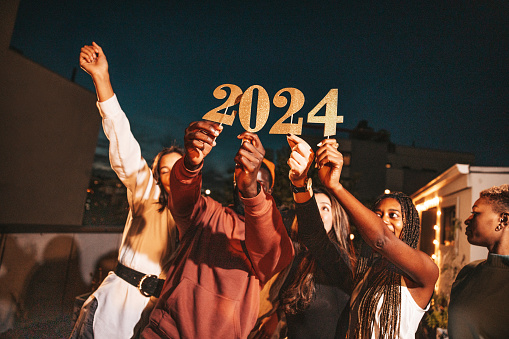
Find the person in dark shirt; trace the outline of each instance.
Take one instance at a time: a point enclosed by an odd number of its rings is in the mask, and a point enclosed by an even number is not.
[[[469,244],[486,247],[489,251],[487,260],[475,261],[465,266],[459,273],[452,287],[449,307],[448,332],[451,339],[488,338],[509,338],[509,292],[507,287],[509,282],[509,184],[495,186],[480,192],[480,197],[472,208],[472,214],[465,222],[467,239]]]
[[[280,318],[286,322],[286,337],[291,338],[344,338],[348,327],[348,307],[353,284],[354,250],[349,236],[350,229],[348,216],[333,196],[325,190],[313,189],[307,178],[308,171],[314,159],[314,153],[307,143],[295,136],[288,136],[288,141],[292,150],[288,163],[290,167],[289,177],[293,187],[296,217],[292,226],[291,235],[296,253],[296,257],[289,271],[280,274],[279,279],[285,279],[279,292],[279,299],[277,305],[279,312],[275,312],[271,318],[267,319],[257,331],[262,334],[255,338],[272,337]],[[274,286],[281,286],[276,281]]]

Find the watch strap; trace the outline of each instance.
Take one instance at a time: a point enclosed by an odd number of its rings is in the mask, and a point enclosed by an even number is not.
[[[290,182],[290,186],[293,193],[303,193],[308,191],[311,190],[312,184],[312,180],[311,178],[307,178],[305,181],[305,185],[301,187],[298,187],[292,184],[294,183]]]

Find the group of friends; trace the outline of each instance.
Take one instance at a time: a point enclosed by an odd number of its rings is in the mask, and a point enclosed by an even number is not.
[[[185,131],[184,149],[175,146],[165,149],[156,156],[151,169],[144,159],[111,85],[106,57],[101,47],[93,43],[81,48],[80,65],[93,79],[98,98],[97,104],[109,144],[110,165],[127,188],[129,212],[119,251],[118,265],[86,301],[71,334],[71,338],[385,338],[414,338],[421,319],[429,308],[439,274],[439,268],[428,255],[418,249],[420,230],[419,214],[408,195],[397,192],[381,195],[371,211],[355,198],[340,182],[343,159],[335,139],[329,138],[319,143],[316,152],[303,138],[289,134],[287,139],[291,152],[288,163],[295,208],[295,218],[289,232],[285,227],[281,214],[271,195],[274,183],[274,165],[266,159],[264,147],[256,134],[246,131],[237,136],[242,144],[234,158],[234,205],[226,207],[201,192],[203,161],[216,145],[216,138],[222,133],[222,125],[208,121],[192,122]],[[509,184],[483,190],[465,224],[469,243],[489,248],[488,259],[468,265],[461,270],[453,287],[449,312],[449,334],[451,338],[509,338],[509,301],[507,287],[509,279]],[[360,253],[355,253],[350,236],[351,223],[364,238]],[[320,183],[313,183],[307,174],[312,166],[316,167]]]

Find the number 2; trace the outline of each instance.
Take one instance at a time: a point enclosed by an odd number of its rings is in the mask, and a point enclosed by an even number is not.
[[[224,124],[231,126],[233,123],[235,118],[236,112],[232,111],[230,115],[226,114],[228,108],[238,103],[238,99],[242,96],[242,90],[238,86],[231,84],[224,84],[219,86],[214,90],[213,94],[216,99],[223,99],[227,96],[227,92],[222,88],[230,88],[230,94],[226,101],[222,105],[215,108],[205,114],[202,118],[211,121]],[[219,112],[224,109],[225,113]]]

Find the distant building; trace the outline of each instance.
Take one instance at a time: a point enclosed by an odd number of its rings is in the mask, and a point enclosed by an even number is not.
[[[342,174],[342,180],[347,183],[352,192],[357,198],[366,203],[371,202],[386,190],[395,191],[401,191],[409,195],[413,193],[426,184],[442,172],[457,163],[474,164],[475,156],[471,153],[457,152],[408,146],[396,145],[390,141],[390,133],[385,130],[375,132],[368,126],[366,121],[361,121],[354,130],[340,129],[340,132],[349,134],[349,138],[342,138],[336,137],[339,143],[339,149],[344,157],[344,166]],[[313,139],[312,143],[316,144],[321,137],[313,136],[303,137]]]
[[[95,163],[93,167],[92,173],[87,191],[87,196],[84,210],[83,225],[92,226],[122,226],[125,224],[128,214],[127,190],[114,171],[109,167]]]
[[[480,191],[491,187],[509,183],[509,167],[480,167],[461,164],[455,164],[422,187],[411,196],[419,212],[421,220],[421,232],[420,249],[433,257],[440,269],[440,275],[437,285],[437,293],[449,295],[452,282],[461,268],[472,261],[487,258],[487,249],[469,244],[466,237],[464,221],[468,218],[471,212],[472,206],[479,197]]]

